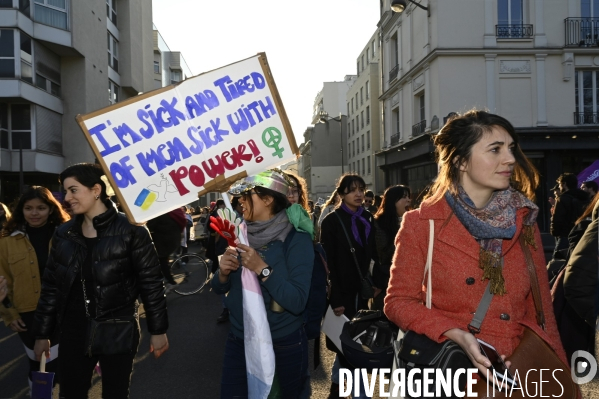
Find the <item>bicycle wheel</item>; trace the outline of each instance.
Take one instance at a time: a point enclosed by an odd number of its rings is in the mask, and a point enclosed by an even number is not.
[[[191,295],[197,293],[206,285],[209,274],[208,265],[203,258],[195,254],[184,254],[171,263],[171,272],[177,284],[173,289],[174,292],[181,295]]]

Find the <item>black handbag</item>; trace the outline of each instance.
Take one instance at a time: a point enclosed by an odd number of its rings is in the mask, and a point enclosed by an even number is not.
[[[86,350],[85,354],[89,357],[104,355],[132,354],[134,350],[134,346],[135,332],[137,328],[137,319],[134,315],[129,317],[125,317],[102,320],[89,319],[88,324],[86,346]]]
[[[352,245],[350,238],[340,217],[337,212],[333,212],[338,218],[347,240],[350,247],[350,251],[352,254],[360,279],[360,294],[361,298],[366,300],[374,297],[375,290],[373,282],[371,277],[369,273],[365,275],[362,274],[357,258],[355,254],[355,249]]]
[[[138,322],[137,315],[109,318],[111,319],[97,320],[90,317],[88,306],[88,300],[86,292],[85,280],[82,271],[81,276],[86,316],[88,320],[85,345],[85,355],[89,357],[104,355],[132,354],[137,346],[134,342],[136,332],[138,329]]]

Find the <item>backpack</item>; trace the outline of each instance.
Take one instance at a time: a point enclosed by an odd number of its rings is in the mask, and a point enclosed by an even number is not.
[[[326,313],[327,307],[327,299],[329,283],[328,276],[329,272],[326,261],[326,254],[320,243],[314,243],[314,261],[310,289],[306,306],[304,313],[304,327],[308,339],[319,339],[322,319]],[[295,228],[292,228],[284,242],[284,252],[286,253],[290,242],[295,234]]]

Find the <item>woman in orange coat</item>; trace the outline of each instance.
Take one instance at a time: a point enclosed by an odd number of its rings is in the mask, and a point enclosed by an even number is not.
[[[450,339],[459,345],[484,376],[490,362],[480,351],[476,338],[493,345],[501,355],[510,356],[519,344],[526,326],[533,330],[548,343],[563,361],[568,364],[555,323],[545,267],[544,253],[536,220],[538,208],[531,200],[539,180],[537,172],[520,149],[514,128],[505,118],[482,111],[472,111],[449,120],[435,138],[436,153],[440,167],[438,178],[420,209],[406,213],[398,235],[384,311],[387,316],[404,330],[411,330],[438,342]],[[539,282],[546,323],[545,331],[537,325],[530,281],[523,249],[518,242],[522,234],[532,254]],[[428,247],[429,219],[433,219],[435,236],[432,260],[432,309],[423,306],[423,276]],[[476,337],[467,328],[488,284],[494,296]]]

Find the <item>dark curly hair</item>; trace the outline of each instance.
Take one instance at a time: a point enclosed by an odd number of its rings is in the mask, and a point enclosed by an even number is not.
[[[63,210],[59,202],[58,202],[47,188],[40,186],[31,186],[21,195],[13,213],[6,223],[1,234],[3,237],[8,236],[18,229],[22,228],[26,223],[23,211],[26,202],[35,199],[39,199],[51,208],[47,223],[57,226],[71,219],[70,216]]]

